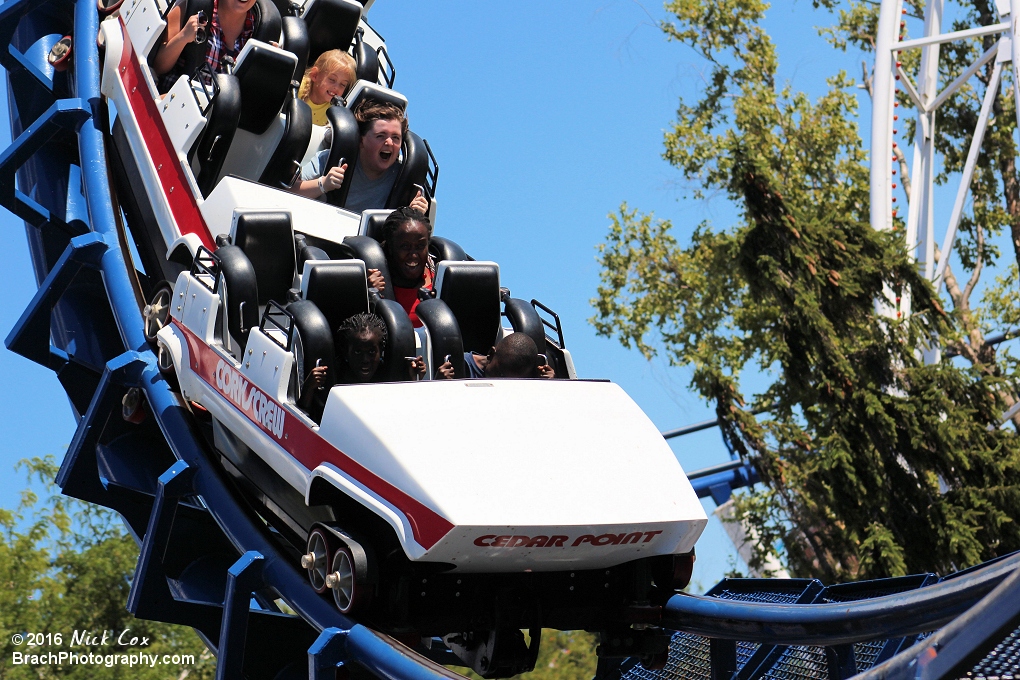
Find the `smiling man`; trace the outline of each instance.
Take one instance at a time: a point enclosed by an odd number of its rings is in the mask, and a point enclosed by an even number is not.
[[[360,139],[359,154],[345,205],[345,209],[358,213],[368,209],[384,208],[399,171],[398,160],[402,143],[408,129],[408,122],[403,110],[395,104],[367,99],[359,104],[353,113],[359,124]],[[323,176],[321,169],[328,155],[328,149],[319,152],[303,169],[301,177],[302,181],[295,190],[309,197],[316,197],[341,186],[347,167],[347,163],[332,169]],[[409,206],[424,213],[429,208],[426,201],[419,191]]]

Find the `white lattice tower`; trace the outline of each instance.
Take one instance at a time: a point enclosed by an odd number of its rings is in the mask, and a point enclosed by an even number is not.
[[[1010,38],[1017,33],[1017,19],[1020,15],[1020,0],[995,0],[1000,23],[946,33],[942,32],[944,0],[931,0],[925,8],[923,36],[907,40],[902,39],[905,25],[902,0],[882,0],[877,31],[874,77],[871,152],[871,226],[878,230],[894,229],[894,218],[907,208],[905,240],[920,270],[939,288],[951,253],[993,104],[1005,65],[1012,61],[1014,89],[1017,85],[1015,52],[1020,42]],[[934,199],[936,167],[935,144],[938,108],[983,67],[994,59],[992,75],[988,84],[963,171],[960,175],[952,211],[948,216],[935,214]],[[910,169],[911,189],[908,205],[901,207],[896,195],[903,182],[897,176],[896,148],[900,142],[895,133],[901,110],[895,96],[899,86],[913,103],[916,122]],[[986,36],[999,35],[998,40],[951,83],[940,89],[938,65],[941,45],[955,41]],[[920,64],[917,74],[906,74],[900,63],[900,54],[908,50],[921,50]],[[910,312],[910,299],[896,299],[891,292],[885,312],[899,317]],[[939,259],[935,257],[935,233],[945,228]],[[937,349],[926,351],[926,360],[937,361]]]

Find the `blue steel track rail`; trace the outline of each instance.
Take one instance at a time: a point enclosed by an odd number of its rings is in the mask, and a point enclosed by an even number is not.
[[[142,547],[127,608],[138,616],[193,626],[218,654],[217,677],[332,678],[339,665],[355,663],[381,678],[457,678],[456,674],[342,615],[310,588],[296,561],[235,492],[212,461],[193,415],[165,381],[145,340],[133,265],[125,254],[110,179],[104,133],[110,125],[99,89],[100,59],[95,43],[99,19],[95,0],[16,0],[0,5],[0,62],[8,71],[13,143],[0,156],[0,203],[24,220],[40,288],[5,341],[10,349],[57,372],[78,418],[78,426],[57,479],[64,493],[118,510]],[[940,633],[870,671],[873,677],[905,677],[923,666],[923,677],[946,677],[966,665],[1006,631],[1020,623],[1020,556],[1012,556],[934,585],[923,574],[910,591],[859,600],[810,604],[828,590],[811,581],[791,604],[773,605],[685,595],[674,596],[663,609],[662,626],[711,640],[711,677],[755,677],[736,668],[737,642],[759,644],[757,673],[781,656],[789,645],[818,645],[831,650],[830,679],[855,674],[851,645],[864,641],[904,638],[946,626]],[[63,32],[77,36],[71,77],[51,73],[42,58]],[[132,387],[145,393],[147,422],[129,425],[121,416],[121,397]],[[629,664],[600,666],[601,677],[619,677]],[[298,615],[284,615],[274,604],[279,597]],[[754,586],[763,592],[786,584],[762,582]]]

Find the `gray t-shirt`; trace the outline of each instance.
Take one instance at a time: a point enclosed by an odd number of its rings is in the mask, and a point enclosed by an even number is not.
[[[359,213],[367,209],[379,209],[384,208],[399,170],[399,163],[394,163],[383,176],[375,180],[369,179],[364,173],[359,162],[354,167],[353,175],[345,207],[349,211]],[[328,158],[329,150],[325,149],[319,152],[307,163],[302,167],[301,180],[315,179],[323,175],[323,168]]]

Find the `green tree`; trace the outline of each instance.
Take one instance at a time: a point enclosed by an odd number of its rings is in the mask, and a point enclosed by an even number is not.
[[[215,661],[192,629],[134,618],[124,609],[139,548],[110,510],[58,495],[50,482],[57,471],[51,459],[35,459],[21,463],[31,476],[53,493],[44,504],[31,489],[23,492],[19,508],[0,511],[0,679],[76,678],[93,680],[110,678],[154,679],[213,678]],[[102,655],[144,653],[148,655],[192,655],[194,664],[108,665],[61,663],[28,663],[14,664],[15,654],[63,653]],[[99,638],[98,644],[73,644],[73,631],[89,631]],[[130,628],[123,640],[148,638],[150,644],[121,647],[116,644],[116,636]],[[101,643],[103,631],[112,631],[105,644]]]
[[[687,245],[678,244],[670,222],[622,206],[598,252],[602,273],[592,321],[598,333],[692,371],[691,386],[717,410],[728,445],[758,468],[765,485],[740,499],[737,511],[759,534],[758,565],[770,549],[781,552],[793,574],[839,580],[958,569],[1020,547],[1020,441],[997,427],[1002,412],[1016,400],[1015,362],[984,341],[988,330],[1016,314],[1006,280],[990,290],[981,309],[969,302],[982,271],[997,255],[986,240],[1014,218],[1001,173],[1011,152],[1012,99],[1001,97],[1002,117],[989,132],[1000,156],[985,159],[960,246],[960,259],[970,278],[964,288],[947,281],[952,307],[949,312],[907,256],[901,230],[880,234],[868,226],[868,170],[857,123],[856,83],[844,71],[834,75],[817,101],[776,82],[777,51],[760,24],[769,5],[757,0],[676,0],[665,5],[672,18],[661,26],[668,38],[691,46],[711,69],[702,92],[680,101],[675,122],[665,136],[665,157],[694,188],[695,197],[723,193],[740,208],[741,219],[724,231],[700,224]],[[877,9],[870,3],[840,5],[837,27],[825,31],[835,44],[868,47]],[[922,364],[917,349],[936,343],[957,349],[971,364]],[[875,302],[910,295],[913,313],[906,319],[889,318]],[[975,93],[966,90],[952,100],[961,136],[968,110],[976,121]],[[769,385],[758,394],[744,394],[740,378],[749,371],[763,374]],[[965,48],[947,67],[947,75],[966,66]],[[963,163],[958,152],[946,164],[947,173]],[[751,414],[764,408],[768,413],[761,421]]]

